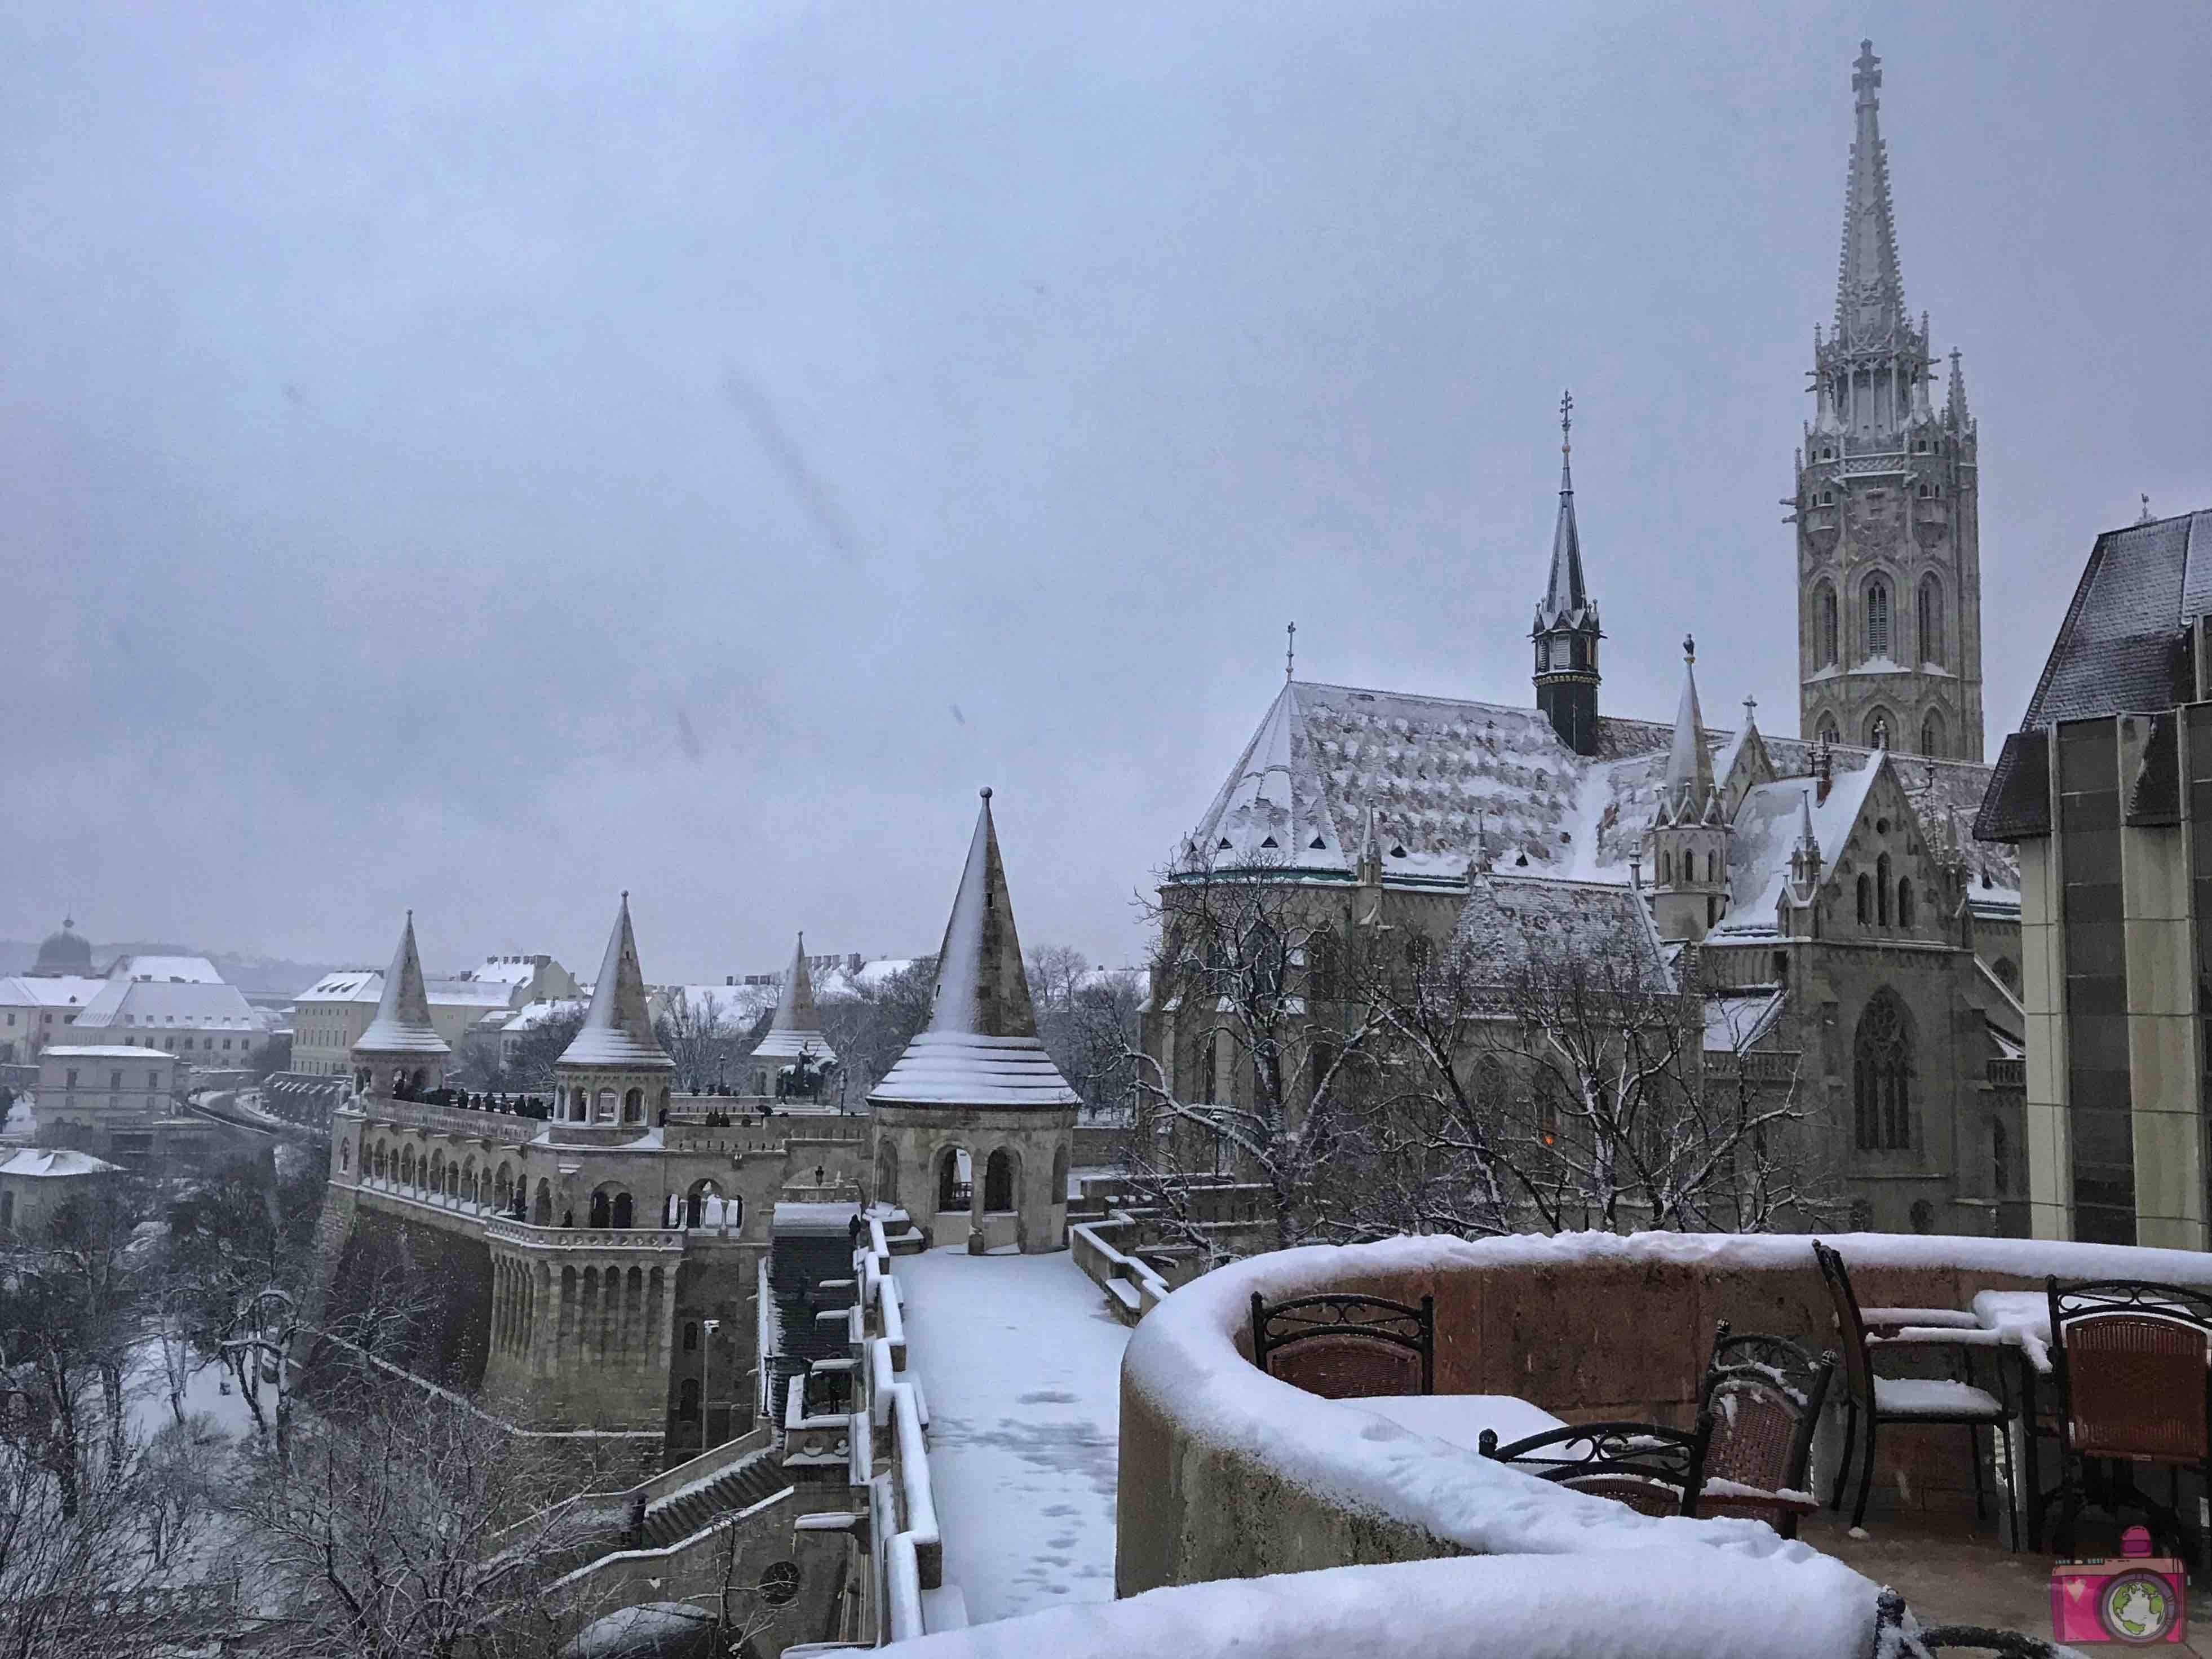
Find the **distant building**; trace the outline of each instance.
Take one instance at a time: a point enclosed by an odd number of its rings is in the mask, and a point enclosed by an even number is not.
[[[2098,538],[2019,732],[2005,740],[1975,833],[2015,846],[2021,872],[2023,1000],[2027,1013],[2026,1150],[2033,1231],[2042,1237],[2192,1249],[2212,1248],[2206,1132],[2212,1117],[2212,1047],[2203,1019],[2212,940],[2212,512],[2196,512],[2108,532]]]
[[[106,980],[85,975],[34,974],[0,979],[0,1062],[27,1063],[35,1060],[40,1051],[56,1040],[72,1041],[71,1029],[85,1007],[107,988]]]
[[[73,1198],[93,1195],[103,1182],[124,1172],[118,1166],[82,1152],[64,1148],[21,1148],[0,1159],[0,1239],[12,1233],[24,1237],[34,1236]]]
[[[96,976],[90,943],[74,931],[73,918],[65,918],[62,928],[43,940],[30,975],[36,977]]]
[[[216,985],[225,983],[219,971],[204,957],[144,954],[120,956],[106,969],[107,978]]]
[[[266,1039],[266,1019],[234,988],[219,981],[179,977],[125,976],[120,964],[76,1019],[77,1042],[121,1042],[176,1054],[180,1060],[205,1070],[250,1066]],[[139,963],[191,960],[170,958],[137,958]]]
[[[39,1146],[76,1148],[136,1169],[156,1167],[180,1156],[191,1156],[222,1137],[214,1122],[181,1115],[182,1062],[176,1054],[137,1045],[71,1045],[52,1046],[42,1053],[35,1105]]]
[[[326,975],[298,997],[294,1015],[293,1075],[343,1077],[351,1073],[350,1050],[374,1018],[384,989],[382,971],[373,969],[348,969]],[[531,981],[477,976],[470,975],[425,979],[431,1021],[441,1038],[455,1051],[459,1051],[473,1029],[489,1014],[519,1008],[530,1000]],[[559,979],[573,988],[574,980],[560,969]]]

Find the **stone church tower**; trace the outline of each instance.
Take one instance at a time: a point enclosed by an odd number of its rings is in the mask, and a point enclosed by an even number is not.
[[[1885,147],[1877,125],[1881,64],[1866,41],[1855,66],[1856,135],[1850,153],[1834,333],[1815,332],[1814,414],[1797,457],[1793,522],[1797,526],[1802,736],[1978,762],[1984,752],[1976,434],[1956,350],[1951,351],[1948,396],[1940,416],[1929,400],[1936,369],[1926,313],[1915,325],[1905,306]]]

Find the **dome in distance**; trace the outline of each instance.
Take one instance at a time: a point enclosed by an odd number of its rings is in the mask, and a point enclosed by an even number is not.
[[[73,919],[65,918],[62,929],[48,936],[40,945],[33,973],[42,975],[92,975],[92,950],[88,941],[73,931]]]

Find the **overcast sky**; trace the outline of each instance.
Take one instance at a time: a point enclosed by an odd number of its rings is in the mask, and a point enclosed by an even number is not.
[[[816,950],[934,949],[983,783],[991,784],[1023,937],[1132,961],[1142,938],[1130,896],[1205,807],[1281,679],[1284,623],[1296,618],[1302,677],[1528,703],[1528,629],[1555,510],[1558,396],[1571,386],[1583,546],[1610,634],[1603,709],[1666,715],[1690,629],[1711,720],[1755,692],[1769,730],[1796,731],[1792,532],[1782,522],[1815,325],[1831,318],[1858,39],[1875,38],[1907,301],[1964,359],[1980,434],[1990,750],[2017,720],[2094,535],[2136,514],[2212,505],[2210,13],[2197,0],[2089,6],[1473,4],[884,4],[155,6],[82,1],[11,5],[0,21],[0,523],[7,690],[0,729],[0,935],[36,939],[70,908],[94,939],[152,937],[325,959],[382,959],[410,904],[432,968],[526,948],[595,968],[618,889],[631,889],[647,976],[662,981],[777,967],[799,927]]]

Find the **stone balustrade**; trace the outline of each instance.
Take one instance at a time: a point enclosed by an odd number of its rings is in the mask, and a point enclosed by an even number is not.
[[[712,1230],[634,1228],[629,1229],[541,1226],[505,1216],[485,1216],[483,1224],[486,1237],[501,1243],[532,1249],[588,1249],[595,1250],[647,1251],[683,1253],[687,1237],[712,1236]]]

